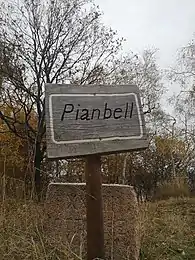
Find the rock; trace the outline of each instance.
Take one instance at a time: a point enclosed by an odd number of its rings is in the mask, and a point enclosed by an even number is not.
[[[104,219],[105,247],[106,259],[113,260],[138,260],[139,258],[140,245],[139,226],[139,220],[138,205],[135,192],[131,186],[125,185],[109,185],[103,184],[102,188]],[[48,188],[45,209],[47,217],[45,224],[48,234],[53,241],[61,241],[66,244],[70,251],[84,259],[86,258],[86,213],[85,190],[85,183],[79,183],[74,184],[68,183],[51,183]]]

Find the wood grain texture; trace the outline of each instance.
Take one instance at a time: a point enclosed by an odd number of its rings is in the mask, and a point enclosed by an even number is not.
[[[91,154],[99,154],[112,152],[133,150],[146,148],[148,145],[145,128],[145,123],[139,95],[139,89],[135,86],[100,86],[96,85],[82,86],[46,84],[46,116],[47,138],[47,153],[49,158],[57,158],[74,157]]]
[[[104,229],[103,212],[102,191],[102,187],[101,164],[101,159],[99,155],[89,155],[86,159],[85,167],[86,183],[86,207],[87,229],[87,260],[98,259],[105,259],[104,244]]]

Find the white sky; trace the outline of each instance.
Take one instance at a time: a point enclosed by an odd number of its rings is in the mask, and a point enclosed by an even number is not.
[[[103,21],[105,25],[109,26],[118,31],[119,36],[123,36],[127,40],[124,46],[124,50],[127,52],[130,50],[134,52],[142,52],[145,48],[154,47],[159,49],[158,58],[159,56],[158,63],[162,69],[170,66],[174,64],[177,50],[188,43],[192,38],[195,31],[195,0],[94,0],[95,4],[99,5],[100,9],[104,12]],[[170,89],[168,95],[178,90],[178,86],[174,86],[166,85]]]

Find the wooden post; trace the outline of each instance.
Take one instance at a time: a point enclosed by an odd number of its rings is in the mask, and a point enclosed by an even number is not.
[[[86,190],[87,212],[87,260],[100,259],[104,259],[104,235],[103,218],[102,195],[102,191],[101,168],[101,159],[100,155],[88,155],[86,158],[86,166],[85,170],[86,178]]]

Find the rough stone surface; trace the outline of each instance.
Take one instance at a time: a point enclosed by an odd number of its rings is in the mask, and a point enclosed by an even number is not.
[[[104,221],[105,242],[106,260],[138,260],[139,258],[140,241],[139,232],[139,219],[137,199],[134,191],[131,186],[123,185],[109,185],[103,184],[102,191],[103,199]],[[48,186],[47,197],[45,208],[47,217],[45,222],[48,233],[53,240],[53,241],[62,242],[75,254],[81,258],[86,260],[86,213],[85,190],[85,184],[53,183]]]

